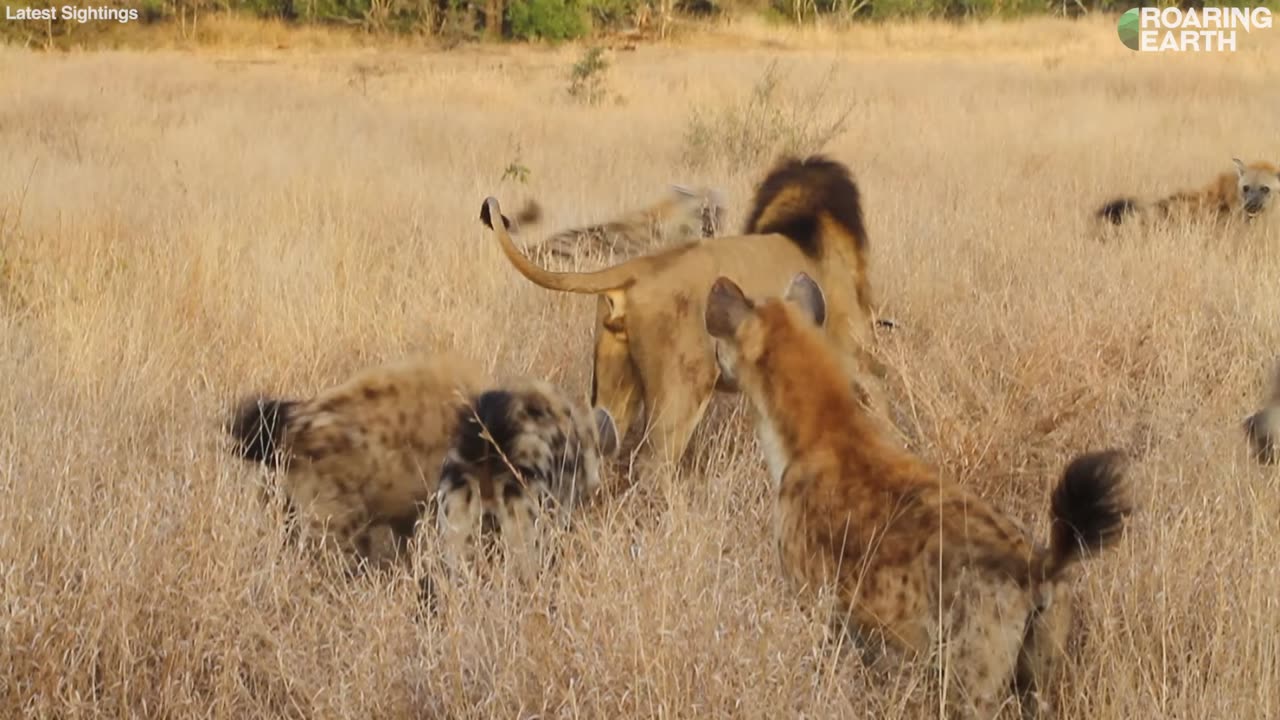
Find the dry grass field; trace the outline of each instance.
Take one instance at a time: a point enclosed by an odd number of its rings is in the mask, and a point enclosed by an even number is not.
[[[736,229],[756,183],[786,141],[808,151],[845,110],[845,126],[822,149],[851,167],[863,192],[878,302],[903,328],[882,337],[895,398],[930,463],[990,496],[1044,537],[1049,489],[1072,454],[1115,444],[1130,450],[1139,510],[1123,543],[1079,573],[1086,632],[1066,686],[1062,718],[1276,718],[1280,708],[1280,477],[1247,458],[1239,422],[1261,402],[1280,341],[1280,233],[1225,240],[1203,227],[1097,243],[1088,215],[1118,192],[1150,196],[1203,182],[1238,158],[1280,160],[1280,35],[1253,34],[1236,55],[1140,56],[1122,48],[1111,21],[868,28],[847,33],[755,31],[611,54],[606,103],[576,104],[564,90],[579,49],[462,48],[446,53],[348,48],[36,54],[0,48],[0,614],[0,715],[7,717],[402,717],[937,718],[923,674],[876,682],[851,658],[824,650],[820,629],[777,577],[764,466],[739,400],[721,398],[681,472],[603,503],[571,539],[560,571],[532,589],[501,583],[458,591],[437,620],[419,616],[415,575],[431,564],[426,541],[412,572],[337,581],[283,543],[278,519],[258,505],[259,471],[230,457],[218,428],[233,400],[252,390],[306,396],[373,362],[454,346],[502,374],[537,373],[586,395],[594,300],[540,291],[513,272],[477,218],[483,197],[494,193],[510,208],[535,195],[548,211],[546,230],[599,219],[658,197],[671,182],[721,187]],[[780,83],[768,103],[781,122],[734,144],[716,138],[774,59]],[[524,183],[503,173],[512,162],[529,169]]]

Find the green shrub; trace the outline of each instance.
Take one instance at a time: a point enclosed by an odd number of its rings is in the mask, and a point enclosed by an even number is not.
[[[610,63],[603,57],[603,49],[599,47],[591,47],[586,50],[583,55],[573,66],[570,71],[568,93],[574,100],[593,105],[602,102],[607,96],[608,92],[605,75]]]
[[[573,0],[513,0],[508,9],[508,17],[512,37],[519,39],[540,39],[554,41],[568,40],[584,36],[588,30],[588,24],[585,18],[583,9]]]

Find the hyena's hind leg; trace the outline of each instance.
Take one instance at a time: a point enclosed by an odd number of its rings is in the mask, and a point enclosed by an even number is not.
[[[966,720],[991,720],[997,717],[1004,707],[1016,702],[1010,691],[1024,637],[1027,620],[1032,609],[1031,600],[1025,591],[1012,581],[974,568],[966,568],[954,589],[944,609],[939,658],[946,683],[944,690],[948,706],[954,708],[948,715]]]
[[[301,477],[293,478],[290,498],[298,510],[300,539],[309,549],[322,555],[337,551],[348,574],[357,575],[371,560],[380,563],[386,560],[381,556],[388,546],[394,545],[392,529],[384,525],[372,525],[364,503],[357,493],[344,490],[344,483],[316,475],[300,473]],[[379,556],[370,558],[370,552]]]
[[[354,532],[353,541],[355,551],[368,567],[380,569],[387,567],[406,557],[410,549],[410,544],[416,533],[419,520],[425,510],[425,504],[417,504],[413,511],[399,517],[380,522],[366,523]]]
[[[1057,693],[1069,662],[1068,648],[1075,630],[1076,618],[1075,598],[1070,588],[1063,582],[1054,585],[1048,596],[1046,606],[1034,611],[1028,621],[1014,681],[1014,688],[1021,701],[1023,719],[1050,720],[1054,715]]]

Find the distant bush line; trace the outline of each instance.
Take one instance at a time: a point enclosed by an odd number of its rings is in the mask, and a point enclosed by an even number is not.
[[[676,19],[755,15],[790,24],[804,24],[820,19],[828,22],[851,23],[882,20],[1015,18],[1036,15],[1078,16],[1093,12],[1118,13],[1135,6],[1176,5],[1181,7],[1274,5],[1275,0],[1229,0],[1225,2],[1150,0],[146,0],[127,2],[107,0],[109,5],[138,8],[143,23],[192,23],[211,13],[237,13],[302,25],[342,25],[377,33],[415,34],[457,40],[505,39],[559,41],[627,31],[664,37]],[[29,6],[58,6],[61,0],[41,0]]]

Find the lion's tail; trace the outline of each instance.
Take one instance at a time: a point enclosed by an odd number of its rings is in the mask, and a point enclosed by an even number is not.
[[[1033,583],[1051,581],[1071,565],[1107,548],[1119,538],[1126,518],[1132,511],[1125,492],[1126,455],[1120,449],[1078,455],[1067,467],[1051,498],[1051,543],[1034,557],[1030,574]]]
[[[242,400],[236,407],[225,429],[234,441],[234,452],[243,459],[264,464],[269,467],[278,467],[284,460],[284,448],[285,430],[298,403],[294,401],[274,399],[255,396]]]
[[[530,261],[513,241],[509,233],[510,220],[501,213],[500,206],[496,198],[490,197],[485,200],[480,213],[480,220],[492,230],[507,258],[517,270],[529,280],[544,288],[572,293],[595,294],[618,290],[627,286],[635,279],[632,261],[593,272],[556,272],[547,270]],[[501,222],[493,222],[493,218],[499,218]]]

